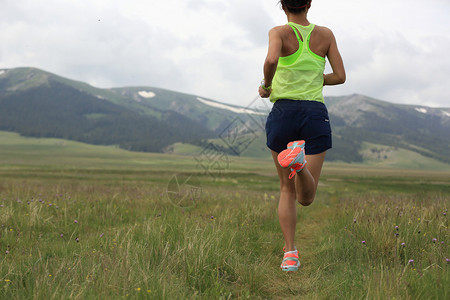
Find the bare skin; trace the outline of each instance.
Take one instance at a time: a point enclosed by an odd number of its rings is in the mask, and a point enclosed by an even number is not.
[[[272,151],[273,158],[278,174],[280,181],[280,198],[278,208],[278,213],[280,225],[285,239],[285,251],[291,251],[295,250],[294,241],[297,217],[296,200],[303,206],[309,206],[314,200],[326,152],[313,155],[306,155],[307,166],[295,176],[294,180],[289,178],[290,169],[281,167],[277,159],[278,153]],[[324,74],[324,85],[333,85],[345,83],[346,77],[345,70],[341,56],[339,52],[335,38],[331,30],[325,27],[316,25],[311,34],[309,46],[312,52],[323,57],[327,57],[332,69],[332,73]],[[269,44],[267,56],[264,65],[264,74],[265,86],[271,86],[272,82],[277,66],[279,57],[287,56],[296,52],[299,46],[296,35],[290,26],[283,25],[272,28],[269,33]],[[307,18],[307,14],[311,6],[311,2],[304,12],[297,14],[293,14],[284,8],[288,22],[292,22],[305,26],[310,24]],[[259,93],[262,98],[266,98],[270,96],[272,89],[266,90],[259,86]]]
[[[280,196],[278,208],[278,213],[280,225],[285,239],[285,251],[291,251],[295,249],[294,241],[297,218],[296,199],[302,206],[309,206],[314,200],[326,152],[314,155],[305,155],[307,164],[303,170],[298,173],[293,180],[289,179],[290,169],[281,167],[277,160],[278,152],[271,151],[280,181]]]
[[[332,69],[332,73],[324,74],[324,85],[335,85],[344,83],[346,79],[346,75],[343,61],[337,46],[336,40],[332,31],[325,27],[316,25],[311,34],[310,43],[310,47],[311,51],[320,56],[327,57]],[[279,57],[287,56],[296,52],[299,46],[295,33],[289,25],[283,25],[272,28],[269,32],[269,44],[268,51],[264,65],[264,74],[265,86],[271,86],[272,82],[277,66]],[[293,14],[286,10],[285,11],[289,23],[292,22],[305,26],[310,24],[307,18],[307,14],[311,5],[303,12],[298,14]],[[262,98],[266,98],[270,96],[271,90],[265,90],[260,87],[258,92]]]

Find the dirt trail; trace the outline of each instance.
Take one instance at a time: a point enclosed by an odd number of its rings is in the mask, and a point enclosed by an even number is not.
[[[321,258],[317,256],[319,237],[324,226],[332,218],[333,207],[319,201],[313,204],[309,207],[298,207],[299,210],[309,210],[305,213],[301,213],[297,223],[296,237],[295,242],[299,251],[299,255],[301,266],[298,272],[286,273],[280,271],[274,274],[276,278],[273,278],[271,285],[272,295],[278,295],[273,299],[317,299],[317,295],[321,293],[317,289],[318,283],[321,279],[320,274],[320,270],[317,270],[317,262]]]

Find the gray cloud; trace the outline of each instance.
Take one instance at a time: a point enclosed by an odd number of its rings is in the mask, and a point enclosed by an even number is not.
[[[24,65],[38,67],[99,86],[130,85],[146,85],[150,84],[167,88],[173,88],[173,82],[182,82],[186,80],[180,71],[182,67],[175,64],[166,53],[170,49],[176,47],[178,43],[177,38],[170,33],[160,31],[141,20],[122,15],[114,6],[102,10],[92,11],[92,7],[68,6],[66,4],[42,10],[38,17],[26,3],[22,6],[13,6],[8,17],[3,24],[9,34],[7,38],[9,43],[2,43],[1,49],[0,63],[11,67]],[[53,20],[46,23],[42,20]]]
[[[419,38],[413,42],[399,32],[388,32],[381,30],[378,34],[362,39],[354,35],[343,37],[341,51],[346,63],[348,82],[350,83],[336,89],[333,94],[357,92],[388,101],[407,104],[412,103],[433,106],[449,106],[450,85],[445,84],[444,70],[450,70],[450,61],[443,59],[440,54],[443,48],[450,47],[450,37],[436,36],[431,35],[426,38]]]
[[[252,42],[253,46],[256,47],[266,46],[268,38],[268,30],[276,25],[272,20],[270,16],[261,5],[259,1],[232,1],[231,9],[228,12],[230,21],[237,26],[245,33],[245,37]]]
[[[169,2],[151,2],[135,0],[123,1],[98,0],[93,2],[48,0],[0,0],[0,67],[34,66],[71,78],[84,81],[100,87],[143,85],[172,89],[235,104],[242,104],[253,99],[262,76],[262,66],[267,50],[268,29],[287,21],[276,1],[248,0],[173,0]],[[359,93],[393,102],[423,104],[435,106],[449,106],[450,85],[446,79],[450,64],[445,57],[445,50],[450,48],[450,26],[447,21],[450,5],[447,1],[433,0],[423,6],[419,0],[398,0],[382,8],[376,3],[353,0],[338,1],[314,1],[310,16],[312,22],[331,27],[334,32],[347,69],[348,79],[345,85],[325,88],[325,95],[337,95]]]

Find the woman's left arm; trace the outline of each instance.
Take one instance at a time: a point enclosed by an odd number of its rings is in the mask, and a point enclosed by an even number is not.
[[[342,58],[338,49],[336,40],[332,32],[328,28],[328,33],[330,41],[330,45],[327,54],[328,59],[332,69],[332,73],[324,75],[324,85],[334,85],[343,84],[346,80],[346,74],[345,69]]]

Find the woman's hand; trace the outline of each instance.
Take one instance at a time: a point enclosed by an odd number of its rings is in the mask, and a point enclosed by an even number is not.
[[[263,89],[262,86],[259,86],[259,94],[261,98],[268,98],[270,96],[272,89]]]

